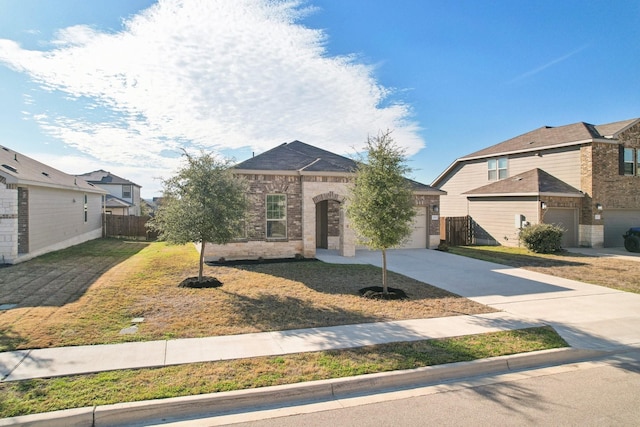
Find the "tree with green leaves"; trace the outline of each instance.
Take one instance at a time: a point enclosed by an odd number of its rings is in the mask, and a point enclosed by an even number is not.
[[[372,249],[381,250],[383,261],[383,294],[388,295],[386,250],[400,244],[410,235],[412,221],[415,215],[413,203],[413,195],[409,182],[404,176],[412,171],[406,164],[406,156],[404,150],[398,147],[388,131],[379,133],[377,137],[368,137],[366,144],[366,158],[360,158],[346,208],[346,212],[361,243]]]
[[[207,242],[218,244],[226,244],[239,235],[244,223],[248,207],[247,194],[247,185],[245,181],[233,175],[230,169],[231,164],[229,160],[221,160],[203,152],[197,157],[190,155],[185,150],[186,164],[172,177],[163,181],[163,199],[155,216],[150,222],[150,228],[159,232],[159,237],[171,244],[183,244],[191,242],[201,242],[198,281],[202,283],[205,247]]]

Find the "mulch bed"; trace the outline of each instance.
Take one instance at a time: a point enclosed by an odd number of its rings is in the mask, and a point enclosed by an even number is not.
[[[386,295],[383,291],[383,287],[379,286],[372,286],[363,288],[358,291],[360,295],[366,298],[372,299],[387,300],[400,300],[409,298],[407,294],[403,290],[395,288],[389,287],[387,288],[388,292]]]
[[[178,285],[179,287],[194,288],[216,288],[222,286],[222,282],[220,282],[217,278],[205,276],[202,281],[198,281],[198,277],[190,277],[184,280]]]

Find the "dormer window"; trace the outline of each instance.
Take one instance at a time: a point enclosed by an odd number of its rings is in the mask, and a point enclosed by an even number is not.
[[[487,163],[488,171],[488,180],[491,181],[501,180],[508,177],[507,168],[507,157],[502,157],[500,158],[496,158],[488,159]]]

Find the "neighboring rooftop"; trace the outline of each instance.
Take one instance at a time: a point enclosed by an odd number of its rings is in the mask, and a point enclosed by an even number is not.
[[[545,126],[540,128],[467,155],[460,160],[515,152],[528,151],[555,146],[569,145],[573,143],[577,143],[591,141],[595,139],[611,139],[617,136],[619,132],[640,121],[640,119],[637,118],[603,125],[594,125],[582,122],[556,127]]]
[[[463,195],[480,197],[480,196],[517,195],[552,195],[570,197],[584,197],[584,194],[577,189],[567,184],[543,170],[537,168],[528,171],[463,193]]]
[[[122,178],[107,171],[101,170],[98,170],[91,172],[80,175],[76,175],[90,183],[97,184],[113,184],[134,185],[140,187],[140,186],[126,179]]]
[[[63,172],[49,166],[29,157],[12,150],[4,146],[0,146],[0,177],[0,181],[4,181],[8,184],[17,184],[30,185],[80,190],[97,193],[105,193],[105,191],[89,183],[83,179]]]

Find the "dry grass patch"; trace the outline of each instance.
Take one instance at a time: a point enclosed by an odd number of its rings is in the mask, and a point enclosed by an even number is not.
[[[555,254],[539,254],[531,252],[524,248],[519,248],[500,246],[468,246],[450,248],[451,253],[475,258],[565,278],[603,286],[629,292],[640,293],[640,263],[612,257],[597,257],[566,252]]]
[[[19,304],[16,308],[0,311],[0,350],[106,343],[147,340],[211,336],[368,322],[485,313],[495,310],[434,287],[397,274],[389,274],[389,284],[408,293],[411,299],[399,301],[378,301],[361,298],[356,292],[360,288],[381,283],[380,268],[358,265],[335,265],[314,261],[234,267],[205,267],[205,275],[216,277],[223,283],[222,287],[211,289],[180,288],[177,284],[197,271],[197,253],[192,245],[170,246],[163,243],[143,243],[101,239],[4,269],[0,281],[0,303],[10,302]],[[129,326],[134,317],[145,317],[136,335],[120,335],[120,330]],[[11,291],[4,286],[11,283]]]

